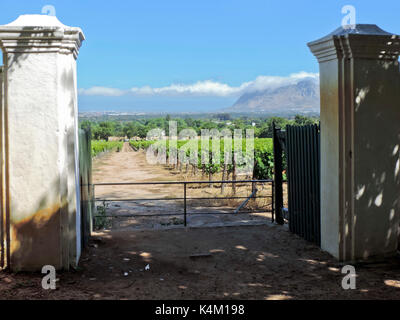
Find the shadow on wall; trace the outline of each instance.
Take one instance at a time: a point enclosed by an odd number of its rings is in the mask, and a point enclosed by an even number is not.
[[[18,204],[18,199],[13,199],[14,203],[11,203],[10,242],[10,267],[12,271],[38,271],[45,265],[51,265],[59,269],[68,269],[70,265],[74,265],[76,257],[76,241],[77,231],[75,226],[76,218],[76,193],[70,190],[68,180],[75,182],[75,176],[67,178],[72,172],[67,168],[74,168],[75,164],[75,157],[68,156],[63,173],[59,173],[59,178],[48,185],[47,192],[44,192],[41,198],[37,200],[37,205],[29,208],[32,213],[28,212],[22,212],[17,208]],[[66,137],[66,155],[74,148],[74,143],[75,133],[70,129]],[[23,218],[19,219],[11,214],[16,211]],[[42,183],[46,183],[46,178],[44,175]]]
[[[10,266],[13,271],[26,270],[36,271],[45,265],[51,265],[59,269],[62,267],[62,239],[60,239],[60,211],[67,211],[67,204],[62,207],[55,205],[52,207],[39,210],[30,216],[16,223],[12,223],[11,232],[11,259]]]
[[[29,46],[26,46],[26,37],[31,39],[35,37],[38,32],[48,37],[47,41],[40,37],[40,42],[44,44],[48,44],[54,43],[54,32],[43,32],[42,27],[33,28],[31,27],[23,27],[22,30],[24,37],[15,40],[16,42],[16,47],[18,47],[18,53],[13,54],[15,58],[8,63],[8,67],[11,69],[15,67],[19,67],[21,66],[19,62],[22,59],[26,59],[27,57],[26,53],[29,52],[30,48]],[[4,48],[1,48],[3,52],[4,52]]]
[[[398,61],[393,62],[382,60],[377,62],[371,67],[371,63],[358,60],[357,62],[361,72],[355,74],[356,82],[360,84],[359,88],[355,88],[355,109],[354,126],[359,135],[354,137],[354,170],[357,177],[357,183],[354,187],[356,195],[354,201],[355,210],[352,221],[345,221],[343,233],[345,237],[349,237],[349,228],[353,230],[357,239],[363,239],[363,243],[356,241],[354,250],[358,256],[366,257],[375,255],[374,248],[379,252],[396,252],[399,228],[400,202],[399,204],[400,188],[400,96],[398,92],[400,85],[400,75]],[[386,86],[382,84],[387,82],[386,77],[397,80],[395,85]],[[383,250],[376,245],[382,246],[382,234],[386,234],[386,239]],[[349,244],[353,239],[348,239]],[[380,161],[376,161],[378,155]],[[352,154],[348,155],[351,160]],[[369,250],[365,248],[373,248]]]
[[[77,133],[73,128],[77,126],[76,115],[76,75],[74,71],[74,59],[60,53],[56,60],[64,67],[57,90],[64,100],[52,114],[45,112],[39,112],[36,116],[37,123],[32,122],[19,124],[14,112],[13,116],[12,136],[8,127],[9,119],[5,117],[5,130],[6,144],[2,147],[6,156],[6,196],[7,206],[6,213],[9,218],[7,229],[10,238],[8,242],[10,258],[10,266],[12,270],[37,270],[47,263],[59,268],[68,268],[78,253],[76,237],[79,233],[75,226],[79,197],[76,193],[74,187],[79,188],[79,179],[75,175],[74,167],[79,163],[75,156]],[[34,39],[40,33],[40,44],[59,46],[58,38],[60,34],[54,31],[44,31],[40,28],[23,27],[23,37],[15,39],[16,44],[13,48],[18,47],[18,53],[11,53],[4,61],[9,73],[23,68],[26,73],[35,69],[28,62],[22,63],[27,59],[36,59],[36,55],[31,54],[31,46],[27,45],[26,38]],[[31,133],[38,144],[34,146],[19,158],[18,163],[11,162],[14,176],[10,176],[10,150],[14,160],[18,158],[20,145]],[[56,136],[52,143],[61,143],[62,153],[57,144],[49,145],[46,150],[46,141],[40,142],[41,132],[50,137],[48,129],[62,133],[67,132],[58,142]],[[30,91],[26,90],[25,99],[32,101],[32,105],[25,105],[23,112],[30,112],[36,103],[40,103],[35,95],[29,98]],[[19,190],[18,195],[12,194],[12,190],[23,182],[24,176],[24,167],[26,174],[26,192]],[[55,167],[50,169],[46,166],[54,164],[50,159],[55,159],[65,166],[57,170]],[[26,128],[19,133],[14,129],[22,124]],[[53,123],[58,119],[63,119],[58,128]],[[20,142],[14,145],[10,137],[15,137]],[[31,83],[30,88],[33,92],[38,83]],[[53,152],[52,157],[46,157],[46,151]],[[7,117],[8,106],[5,105],[4,112]],[[53,97],[42,97],[49,101]],[[47,70],[52,78],[51,70]],[[16,92],[15,85],[12,92]],[[33,134],[35,129],[38,134]],[[18,71],[13,75],[19,75]],[[2,47],[3,51],[8,50]],[[49,53],[54,55],[59,53]]]

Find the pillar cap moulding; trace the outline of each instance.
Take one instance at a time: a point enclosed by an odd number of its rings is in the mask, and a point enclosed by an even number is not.
[[[333,32],[318,40],[308,43],[309,48],[319,61],[322,62],[336,59],[347,58],[349,59],[354,58],[368,59],[385,60],[397,60],[400,53],[400,37],[395,34],[387,32],[381,29],[377,25],[369,24],[359,24],[346,28],[340,27]]]
[[[78,56],[80,46],[85,37],[81,29],[77,27],[70,27],[63,24],[54,16],[35,14],[32,15],[21,15],[14,21],[8,24],[0,26],[0,45],[5,53],[29,53],[52,52],[58,52],[66,54],[73,54],[75,58]]]

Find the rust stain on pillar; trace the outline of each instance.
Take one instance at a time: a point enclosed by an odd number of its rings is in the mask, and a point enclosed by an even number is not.
[[[11,241],[10,254],[11,258],[10,265],[14,271],[25,270],[36,270],[38,265],[51,265],[59,269],[62,267],[60,254],[61,246],[61,237],[59,232],[60,220],[60,205],[53,205],[55,206],[43,209],[20,221],[12,221],[11,226]],[[46,264],[43,264],[43,257],[46,257]]]
[[[81,29],[64,25],[55,16],[39,15],[22,15],[11,23],[0,27],[0,46],[3,52],[4,62],[4,103],[1,124],[3,137],[1,147],[4,164],[1,171],[3,184],[2,212],[6,220],[7,248],[7,260],[12,271],[40,271],[44,265],[52,264],[58,269],[67,269],[71,266],[75,267],[78,263],[81,250],[80,227],[80,204],[79,181],[76,61],[80,47],[85,38]]]

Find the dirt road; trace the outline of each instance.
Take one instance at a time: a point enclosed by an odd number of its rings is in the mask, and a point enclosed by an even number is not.
[[[58,274],[57,291],[46,291],[41,288],[42,274],[16,274],[0,273],[0,299],[209,299],[259,299],[276,300],[299,299],[400,299],[400,259],[394,259],[378,264],[356,265],[357,279],[356,290],[343,290],[341,283],[343,276],[341,272],[342,265],[314,245],[290,233],[286,227],[270,224],[268,218],[248,215],[201,215],[202,208],[192,205],[191,210],[195,212],[189,216],[189,226],[193,225],[197,228],[183,228],[181,224],[168,224],[170,217],[120,219],[118,223],[114,222],[111,229],[95,233],[88,248],[83,251],[78,271]],[[106,154],[94,162],[94,182],[169,181],[183,179],[179,173],[165,167],[147,165],[144,153],[134,152],[126,143],[121,152]],[[183,191],[178,186],[157,186],[148,185],[129,187],[114,186],[95,189],[97,197],[121,199],[125,198],[176,197]],[[131,213],[153,214],[154,212],[175,213],[182,209],[180,202],[166,201],[162,204],[149,201],[128,203],[117,201],[109,205],[108,214],[125,215]],[[239,226],[209,228],[215,225],[243,224]],[[258,222],[264,224],[255,226],[249,222]],[[150,269],[144,270],[148,264]]]
[[[263,225],[247,225],[228,227],[167,228],[160,230],[136,230],[132,222],[125,228],[94,233],[89,246],[84,250],[77,270],[58,274],[57,290],[47,291],[41,288],[42,274],[19,274],[0,273],[0,299],[172,299],[176,300],[189,299],[199,300],[240,299],[288,300],[297,299],[400,299],[400,258],[396,258],[380,263],[356,265],[356,290],[346,290],[342,288],[342,265],[318,247],[289,232],[287,227],[270,224],[266,218]],[[124,146],[124,152],[109,154],[95,161],[95,182],[130,181],[153,179],[170,180],[174,173],[162,167],[154,168],[147,165],[143,154],[133,152]],[[123,189],[116,187],[96,191],[98,196],[126,197],[159,194],[172,194],[179,191],[172,187],[158,188],[151,185],[140,188]]]
[[[58,274],[57,290],[44,291],[41,286],[42,274],[16,274],[0,273],[0,299],[172,299],[176,300],[189,299],[201,300],[236,299],[255,299],[278,300],[305,299],[400,299],[400,266],[399,259],[390,260],[385,263],[364,265],[356,265],[357,279],[355,290],[343,290],[341,284],[343,277],[340,264],[317,247],[294,235],[289,233],[287,229],[279,226],[266,225],[216,228],[203,228],[138,231],[120,231],[97,233],[91,241],[91,245],[84,251],[78,271]],[[145,271],[147,264],[151,268]]]
[[[152,200],[120,201],[130,199],[167,199],[183,197],[183,184],[177,185],[104,186],[96,186],[95,195],[97,199],[112,199],[116,201],[103,203],[98,201],[97,206],[105,207],[107,215],[118,216],[106,222],[105,227],[114,229],[139,229],[170,228],[183,227],[183,200],[166,200],[158,201]],[[93,166],[93,183],[149,182],[182,181],[187,179],[200,181],[201,177],[186,177],[178,171],[166,166],[149,164],[146,159],[145,151],[134,152],[128,143],[124,143],[122,151],[108,153],[95,160]],[[266,213],[246,214],[222,214],[233,212],[244,199],[236,201],[199,201],[187,200],[188,224],[193,227],[249,224],[258,225],[268,223],[270,219],[270,214]],[[202,185],[201,190],[198,186],[188,186],[187,197],[222,197],[218,187],[208,188],[208,185]],[[270,209],[270,198],[265,208]],[[270,194],[270,190],[264,189],[265,194]],[[132,215],[140,215],[140,217],[129,217]],[[243,195],[249,195],[245,191]],[[211,214],[217,212],[221,214]]]

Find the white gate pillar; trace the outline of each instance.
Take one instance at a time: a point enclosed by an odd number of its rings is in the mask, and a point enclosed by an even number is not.
[[[321,247],[342,261],[352,261],[395,254],[397,249],[398,238],[400,187],[400,164],[399,160],[400,142],[400,82],[398,58],[400,50],[399,37],[382,30],[375,25],[358,25],[353,29],[340,28],[323,38],[308,44],[312,52],[318,59],[320,68],[321,102]]]
[[[85,39],[81,29],[68,27],[62,24],[56,17],[43,15],[22,15],[12,23],[0,27],[0,46],[3,52],[4,68],[4,118],[3,126],[4,138],[2,145],[5,157],[3,194],[5,198],[4,210],[9,220],[8,264],[12,271],[22,270],[31,271],[40,270],[45,265],[52,265],[58,269],[66,269],[77,264],[80,254],[80,215],[77,119],[77,89],[76,60],[81,43]]]

